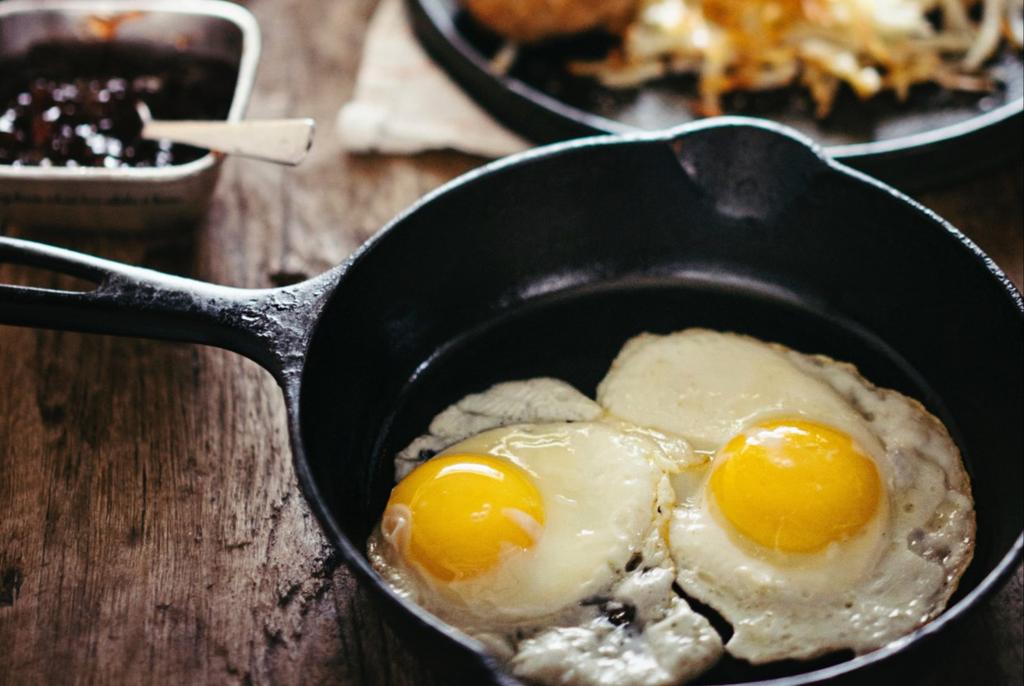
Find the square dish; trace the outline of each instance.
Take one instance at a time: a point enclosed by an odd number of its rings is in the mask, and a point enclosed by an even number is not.
[[[92,2],[11,0],[0,4],[0,60],[16,60],[26,56],[34,45],[59,42],[124,44],[174,55],[183,59],[223,61],[229,65],[235,78],[226,120],[241,120],[248,104],[260,50],[259,28],[253,16],[243,7],[218,0],[133,0],[126,2]],[[158,167],[84,167],[0,165],[0,224],[65,229],[123,229],[132,230],[189,225],[204,214],[218,177],[223,156],[211,151],[184,163]]]

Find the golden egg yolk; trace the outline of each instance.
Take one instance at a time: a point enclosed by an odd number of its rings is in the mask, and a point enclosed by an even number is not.
[[[446,581],[472,578],[495,568],[509,551],[532,549],[545,523],[542,497],[528,474],[510,461],[488,455],[457,454],[433,458],[420,465],[393,489],[382,520],[382,531],[395,545],[408,562],[414,563],[439,580]]]
[[[761,423],[733,437],[719,452],[709,485],[721,513],[742,534],[761,545],[779,551],[801,553],[817,551],[832,543],[845,540],[859,532],[875,515],[882,495],[882,485],[875,462],[860,451],[848,435],[830,427],[802,420],[784,420]]]

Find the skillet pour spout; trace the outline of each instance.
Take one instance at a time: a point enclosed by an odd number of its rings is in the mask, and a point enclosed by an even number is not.
[[[1024,303],[1019,292],[977,246],[948,223],[897,191],[829,159],[799,134],[766,122],[723,117],[656,134],[599,137],[540,148],[484,166],[434,191],[388,224],[342,265],[308,281],[281,289],[246,290],[208,284],[1,236],[0,259],[79,276],[98,285],[84,294],[0,284],[0,323],[196,342],[224,347],[248,356],[270,370],[284,389],[294,464],[301,489],[333,545],[410,646],[459,683],[518,684],[479,645],[391,591],[373,572],[363,554],[366,537],[379,519],[394,479],[391,456],[425,430],[431,418],[457,399],[501,381],[538,376],[559,377],[591,395],[624,341],[643,331],[663,333],[695,326],[738,332],[852,363],[871,381],[918,399],[950,429],[971,474],[978,521],[976,554],[945,614],[875,653],[820,662],[753,666],[728,657],[701,679],[707,683],[798,684],[927,670],[939,635],[946,636],[1019,565],[1024,544],[1024,425]]]

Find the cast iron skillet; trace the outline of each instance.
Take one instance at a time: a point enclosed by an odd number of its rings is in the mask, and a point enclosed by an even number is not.
[[[849,165],[904,188],[921,188],[966,176],[1018,154],[1023,140],[1021,124],[1024,108],[1024,70],[1019,52],[1007,47],[989,65],[1004,85],[991,94],[954,93],[930,86],[915,88],[905,104],[885,94],[863,103],[844,88],[829,119],[815,119],[807,96],[798,89],[767,93],[747,93],[727,98],[725,105],[731,113],[762,117],[796,128],[825,146],[829,154]],[[636,89],[608,89],[591,79],[570,75],[563,65],[574,59],[594,59],[606,52],[612,42],[596,33],[521,47],[507,74],[495,73],[490,61],[502,40],[476,23],[458,0],[406,0],[414,31],[425,48],[474,99],[504,124],[540,144],[588,135],[662,129],[694,120],[690,107],[696,91],[693,78],[677,77],[659,80]]]
[[[209,343],[240,352],[269,369],[284,390],[295,468],[304,494],[340,554],[415,648],[464,682],[515,684],[469,641],[387,591],[368,567],[362,548],[392,485],[391,455],[424,430],[433,415],[463,395],[499,381],[538,375],[560,376],[590,394],[622,343],[641,330],[664,332],[695,325],[738,331],[856,363],[870,380],[917,397],[946,422],[964,453],[973,481],[979,523],[977,553],[949,610],[933,623],[879,651],[854,659],[842,653],[814,663],[781,663],[757,668],[728,659],[704,678],[705,682],[741,682],[786,676],[778,684],[803,684],[843,675],[861,676],[875,666],[897,671],[912,648],[952,624],[1000,584],[1022,556],[1022,320],[1022,296],[975,245],[943,220],[888,187],[824,158],[800,136],[774,125],[726,118],[644,137],[607,137],[556,145],[503,160],[451,182],[397,218],[342,265],[309,281],[277,290],[243,290],[197,282],[20,240],[0,237],[0,258],[87,278],[98,285],[89,293],[0,285],[0,323]]]

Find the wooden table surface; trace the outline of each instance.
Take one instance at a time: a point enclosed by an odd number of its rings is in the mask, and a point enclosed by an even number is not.
[[[269,374],[235,354],[197,346],[0,327],[0,683],[234,683],[440,684],[396,639],[344,567],[340,567],[298,491],[291,467],[281,396]],[[153,268],[235,286],[266,287],[316,273],[342,260],[384,222],[419,196],[482,161],[451,152],[402,157],[354,157],[343,154],[333,134],[333,117],[352,89],[372,0],[257,0],[248,3],[264,30],[264,49],[250,113],[253,117],[316,116],[321,126],[311,157],[296,171],[238,159],[227,162],[208,219],[193,231],[159,235],[87,235],[32,233],[22,235]],[[1022,167],[1019,163],[957,186],[918,196],[980,243],[1020,287],[1022,278]],[[986,674],[978,683],[1021,683],[1021,574],[1019,567],[1011,583],[969,621],[956,647],[943,654],[919,683],[959,683]],[[58,278],[0,266],[0,281],[56,285]]]

